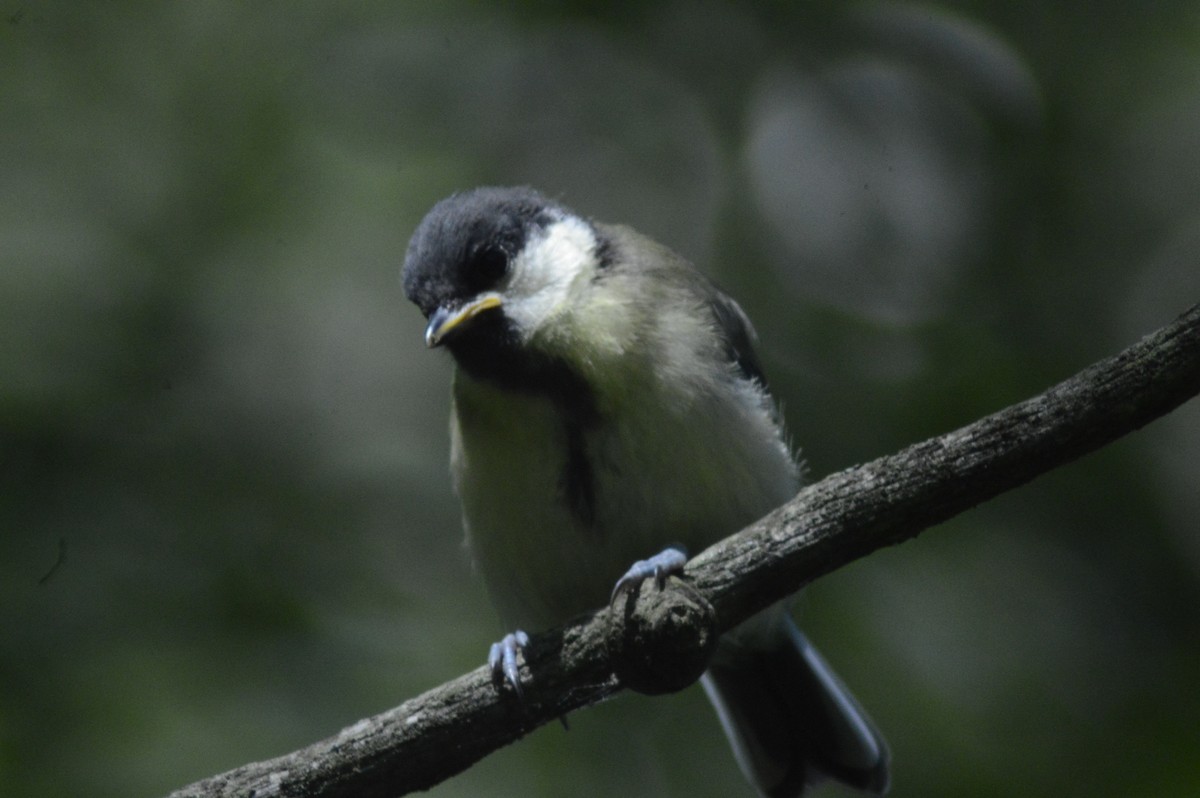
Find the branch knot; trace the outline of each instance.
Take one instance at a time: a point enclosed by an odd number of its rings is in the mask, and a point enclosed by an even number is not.
[[[719,638],[716,614],[711,604],[688,582],[672,575],[661,590],[655,588],[652,580],[648,580],[635,589],[623,592],[610,609],[607,644],[614,671],[623,686],[643,694],[654,695],[679,691],[696,681],[708,667]]]

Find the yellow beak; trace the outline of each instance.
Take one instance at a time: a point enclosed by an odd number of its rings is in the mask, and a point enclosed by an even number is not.
[[[441,306],[430,316],[425,335],[426,345],[432,348],[438,346],[456,329],[466,324],[485,311],[501,307],[502,303],[501,299],[492,293],[478,298],[457,309],[451,310]]]

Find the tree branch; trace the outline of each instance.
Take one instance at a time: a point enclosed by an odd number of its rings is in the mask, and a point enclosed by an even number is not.
[[[621,607],[605,610],[537,637],[526,652],[524,700],[495,685],[484,666],[300,751],[218,775],[172,793],[171,798],[214,798],[218,796],[278,796],[382,798],[429,788],[543,724],[608,697],[623,686],[613,669],[625,673],[628,631],[621,620],[676,601],[702,609],[691,644],[674,639],[662,657],[676,656],[690,679],[703,661],[689,655],[706,652],[711,631],[724,631],[814,580],[875,550],[916,536],[919,532],[1137,429],[1200,393],[1200,308],[1198,304],[1167,326],[1119,354],[1094,365],[1047,391],[953,432],[913,445],[898,453],[832,475],[802,490],[792,501],[742,531],[700,553],[687,565],[685,590],[643,591]],[[661,638],[644,643],[662,648]]]

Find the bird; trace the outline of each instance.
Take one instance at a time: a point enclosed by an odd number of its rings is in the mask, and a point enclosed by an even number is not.
[[[740,306],[680,255],[630,227],[595,221],[530,187],[480,187],[458,192],[434,204],[412,233],[402,268],[403,293],[426,317],[425,344],[449,351],[455,366],[451,389],[450,462],[471,558],[508,633],[488,654],[494,673],[520,691],[519,655],[531,632],[545,630],[608,603],[614,593],[683,565],[687,556],[745,527],[796,494],[803,475],[755,350],[757,334]],[[778,798],[798,795],[829,778],[878,795],[890,786],[890,753],[882,734],[780,603],[724,634],[701,683],[731,744],[737,764],[758,794]]]

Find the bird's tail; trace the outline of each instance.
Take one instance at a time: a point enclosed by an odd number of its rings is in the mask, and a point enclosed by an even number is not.
[[[767,798],[796,798],[806,787],[827,777],[879,795],[886,791],[889,783],[889,753],[885,741],[846,687],[791,620],[785,615],[767,644],[747,645],[735,640],[724,643],[701,682],[719,716],[744,775]]]

